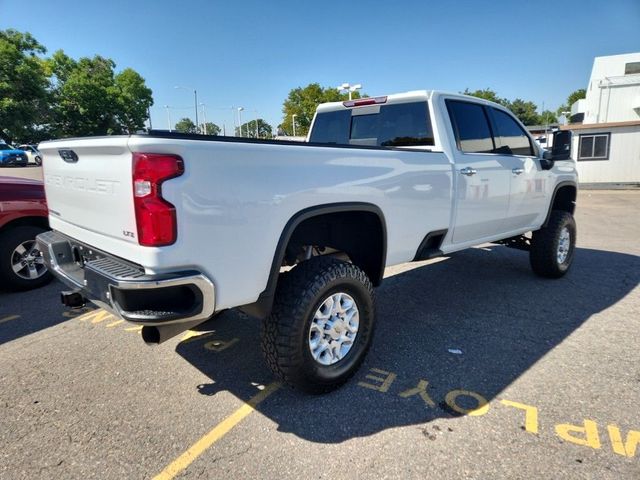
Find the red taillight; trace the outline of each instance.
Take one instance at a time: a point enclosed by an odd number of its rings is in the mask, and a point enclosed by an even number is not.
[[[133,186],[134,205],[139,245],[148,246],[165,246],[174,243],[177,237],[177,225],[175,209],[173,205],[162,198],[161,185],[164,181],[183,175],[184,169],[183,159],[175,155],[161,154],[133,153],[133,172],[132,176]]]
[[[353,107],[370,105],[387,103],[387,96],[381,96],[383,97],[367,98],[355,100],[351,100],[343,102],[344,107]]]

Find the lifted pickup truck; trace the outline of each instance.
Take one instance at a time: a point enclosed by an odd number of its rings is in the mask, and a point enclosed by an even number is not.
[[[554,152],[543,153],[519,121],[502,106],[473,97],[430,91],[416,92],[319,105],[306,143],[270,141],[160,133],[53,141],[40,144],[52,231],[37,237],[49,269],[74,290],[62,294],[64,304],[79,307],[87,299],[142,327],[144,341],[157,344],[234,306],[263,320],[262,346],[267,363],[274,372],[290,384],[311,392],[327,391],[344,383],[358,368],[372,342],[375,320],[374,288],[382,282],[385,267],[405,262],[424,260],[487,242],[501,242],[529,250],[533,272],[546,277],[561,277],[571,265],[576,237],[574,212],[577,189],[576,169],[561,141],[556,141]]]

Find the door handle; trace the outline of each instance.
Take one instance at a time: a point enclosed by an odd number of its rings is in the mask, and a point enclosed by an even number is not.
[[[460,173],[467,176],[471,176],[476,174],[477,172],[477,170],[473,168],[469,167],[466,167],[462,169],[461,168]]]
[[[525,171],[523,170],[525,169],[517,167],[519,168],[513,168],[512,171],[513,174],[518,175],[522,174]]]

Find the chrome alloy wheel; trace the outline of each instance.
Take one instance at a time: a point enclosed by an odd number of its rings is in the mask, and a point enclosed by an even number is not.
[[[563,264],[566,260],[568,256],[571,244],[571,236],[568,228],[566,226],[561,230],[558,242],[557,257],[557,264]]]
[[[46,273],[47,269],[41,253],[37,248],[35,240],[27,240],[16,247],[12,253],[11,258],[11,263],[13,271],[16,275],[23,279],[30,280],[34,280],[39,278]]]
[[[354,298],[344,292],[337,292],[325,299],[315,313],[309,331],[309,347],[314,360],[323,365],[332,365],[344,358],[353,346],[359,328],[359,311]]]

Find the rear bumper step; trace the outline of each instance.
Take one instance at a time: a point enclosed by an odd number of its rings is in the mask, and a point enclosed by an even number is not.
[[[129,321],[139,324],[157,326],[170,324],[187,323],[191,324],[209,319],[215,313],[215,288],[212,282],[200,272],[192,270],[153,275],[147,275],[142,267],[112,256],[54,231],[49,231],[37,236],[38,246],[50,271],[73,290],[62,297],[66,306],[78,306],[85,298]]]

